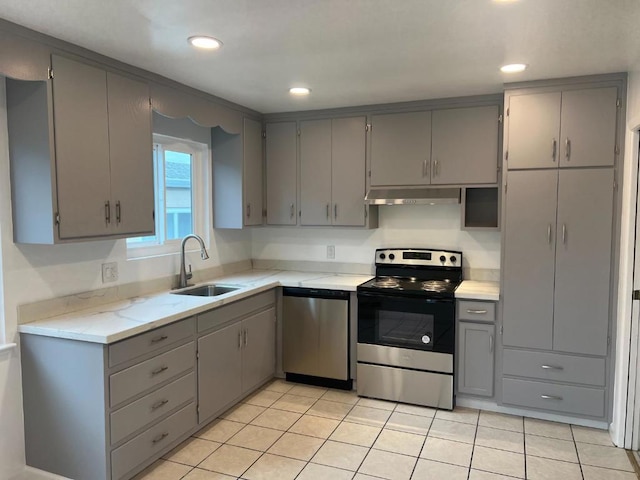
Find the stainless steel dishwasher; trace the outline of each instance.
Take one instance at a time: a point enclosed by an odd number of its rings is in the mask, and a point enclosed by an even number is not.
[[[349,371],[349,292],[333,290],[284,287],[283,292],[283,367],[287,380],[291,381],[335,388],[352,389],[352,380]]]

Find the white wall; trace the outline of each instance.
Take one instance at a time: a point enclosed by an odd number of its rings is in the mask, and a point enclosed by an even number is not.
[[[179,257],[174,255],[127,261],[125,240],[102,241],[53,246],[31,245],[15,245],[12,240],[9,169],[6,119],[5,82],[0,76],[0,207],[1,265],[4,278],[4,300],[3,311],[5,318],[6,342],[12,342],[17,340],[17,306],[24,303],[75,293],[83,292],[104,287],[101,278],[101,264],[105,262],[118,262],[119,281],[105,285],[110,286],[177,275],[179,268]],[[24,468],[23,430],[20,367],[16,352],[12,354],[0,354],[0,479],[10,478]],[[210,260],[203,262],[197,253],[189,254],[189,260],[195,270],[248,259],[251,253],[251,237],[248,231],[210,231]]]
[[[458,250],[463,251],[463,263],[465,267],[488,269],[499,269],[500,261],[500,233],[496,231],[460,231],[460,205],[435,205],[431,206],[380,206],[379,217],[380,228],[371,230],[347,228],[319,228],[307,227],[257,228],[252,230],[252,257],[258,259],[326,261],[326,245],[335,245],[335,262],[359,263],[372,265],[374,258],[374,249],[386,247],[419,247]]]

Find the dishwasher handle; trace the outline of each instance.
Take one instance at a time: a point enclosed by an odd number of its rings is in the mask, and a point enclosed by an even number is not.
[[[349,300],[349,291],[324,289],[307,288],[293,287],[283,287],[283,296],[314,298],[330,299],[343,300]]]

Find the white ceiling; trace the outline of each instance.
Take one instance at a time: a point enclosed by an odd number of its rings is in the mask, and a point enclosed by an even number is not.
[[[220,0],[0,0],[0,17],[161,75],[265,113],[371,104],[500,92],[504,82],[634,70],[640,67],[640,0]],[[193,34],[213,35],[225,43],[219,52],[195,51],[185,40]],[[499,72],[499,65],[516,62],[529,63],[527,72],[508,76]],[[313,91],[309,98],[292,98],[286,90],[293,85],[309,86]]]

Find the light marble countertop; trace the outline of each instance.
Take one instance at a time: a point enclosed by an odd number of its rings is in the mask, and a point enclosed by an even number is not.
[[[370,279],[370,275],[356,275],[270,270],[251,270],[216,278],[206,283],[212,283],[239,286],[237,291],[214,297],[200,297],[162,292],[150,295],[141,296],[19,325],[18,332],[106,344],[110,344],[173,322],[256,294],[280,286],[331,289],[355,291],[358,285]],[[456,292],[456,298],[472,298],[480,300],[498,300],[498,282],[464,281]]]

